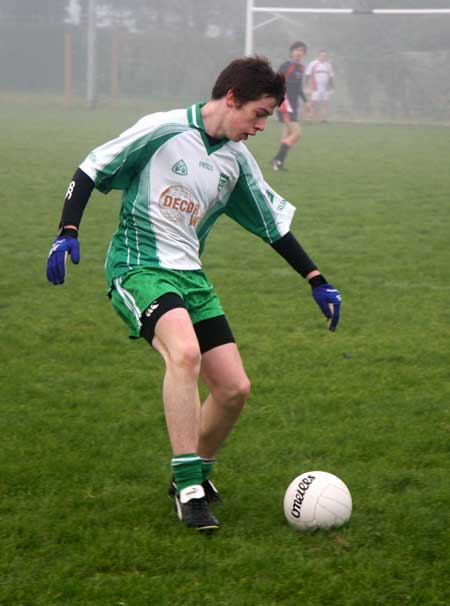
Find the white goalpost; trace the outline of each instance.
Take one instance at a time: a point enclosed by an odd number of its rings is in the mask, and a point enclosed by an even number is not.
[[[253,35],[255,30],[281,18],[281,15],[286,13],[297,14],[313,14],[318,15],[320,14],[349,15],[439,15],[450,14],[450,9],[435,8],[413,9],[368,9],[326,8],[304,8],[270,7],[259,7],[254,5],[254,0],[247,0],[246,13],[245,44],[245,55],[252,55],[254,46]],[[269,19],[258,24],[254,25],[254,15],[257,13],[272,15]]]

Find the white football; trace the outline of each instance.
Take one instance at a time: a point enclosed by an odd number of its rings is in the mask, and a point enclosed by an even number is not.
[[[352,498],[349,490],[343,481],[331,473],[320,471],[312,471],[303,473],[294,479],[287,489],[284,498],[284,513],[288,522],[299,531],[306,532],[321,529],[337,528],[346,523],[350,518],[352,511]]]

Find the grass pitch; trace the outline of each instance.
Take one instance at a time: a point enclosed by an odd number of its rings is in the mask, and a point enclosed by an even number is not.
[[[298,207],[292,228],[329,280],[343,292],[342,321],[336,334],[330,334],[306,284],[267,246],[224,218],[209,237],[204,259],[206,272],[218,289],[254,387],[244,415],[218,458],[214,478],[226,503],[216,512],[224,527],[211,539],[187,531],[178,524],[166,494],[170,455],[161,402],[162,363],[144,342],[131,342],[105,296],[103,259],[119,210],[119,194],[93,194],[81,227],[81,265],[69,267],[66,285],[56,288],[45,281],[46,257],[58,223],[64,193],[75,168],[91,148],[123,130],[147,110],[132,108],[62,111],[54,100],[9,99],[0,100],[2,186],[1,191],[1,399],[2,455],[0,459],[0,604],[7,606],[191,606],[332,605],[347,606],[448,605],[450,599],[449,488],[450,398],[449,173],[450,141],[448,129],[435,127],[331,124],[304,125],[304,138],[288,159],[289,173],[272,173],[268,163],[278,145],[279,128],[275,120],[250,145],[272,186]],[[355,508],[349,525],[337,531],[306,536],[295,533],[282,518],[283,493],[294,476],[313,468],[333,472],[348,483]]]

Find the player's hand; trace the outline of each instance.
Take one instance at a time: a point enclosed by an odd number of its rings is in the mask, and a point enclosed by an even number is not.
[[[339,321],[341,301],[341,296],[338,290],[328,283],[326,283],[313,287],[312,292],[313,297],[327,319],[328,329],[333,332],[335,331]]]
[[[56,238],[53,243],[50,250],[47,263],[47,279],[55,285],[63,284],[65,277],[67,256],[69,255],[73,264],[78,264],[80,260],[80,246],[77,238],[63,235]]]

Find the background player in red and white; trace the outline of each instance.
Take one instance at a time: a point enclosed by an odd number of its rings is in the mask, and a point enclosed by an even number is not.
[[[284,76],[286,84],[286,93],[284,101],[278,110],[278,116],[283,125],[283,132],[278,152],[271,162],[274,171],[285,170],[284,162],[288,153],[301,137],[301,130],[299,122],[299,96],[305,104],[307,99],[303,89],[303,78],[305,69],[301,62],[307,51],[307,46],[304,42],[296,41],[290,47],[290,59],[282,64],[279,68],[278,72]]]
[[[311,119],[319,119],[324,122],[328,120],[328,104],[329,98],[334,88],[334,72],[331,63],[327,61],[327,55],[325,51],[321,50],[317,58],[309,63],[305,72],[306,86],[311,93],[310,98],[309,107]]]

